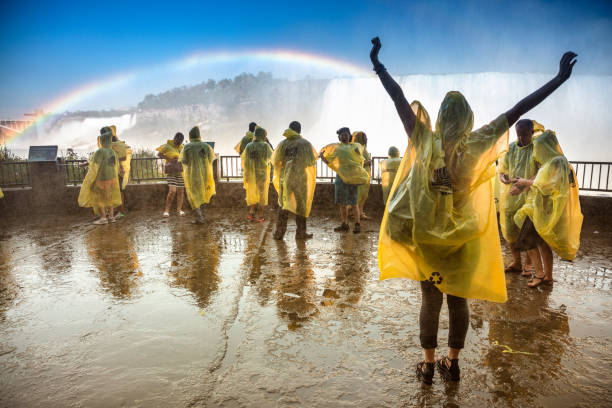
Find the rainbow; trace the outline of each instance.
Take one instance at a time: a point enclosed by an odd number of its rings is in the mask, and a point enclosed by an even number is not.
[[[31,125],[22,132],[12,136],[8,140],[15,140],[21,135],[26,134],[29,129],[42,123],[49,118],[68,109],[84,99],[94,96],[101,92],[127,85],[142,75],[160,70],[185,70],[205,65],[245,61],[268,61],[302,65],[325,69],[344,75],[355,77],[371,76],[372,72],[370,69],[345,61],[320,54],[311,53],[295,50],[276,49],[268,50],[228,51],[196,52],[179,59],[145,69],[135,70],[115,75],[79,86],[45,104],[43,108],[44,113],[36,118]]]

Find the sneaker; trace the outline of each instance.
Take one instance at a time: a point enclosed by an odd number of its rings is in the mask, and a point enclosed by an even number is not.
[[[247,220],[248,219],[250,221],[256,220],[255,219],[255,218],[253,214],[248,214]]]
[[[181,210],[179,212],[178,210],[178,215],[181,216],[185,216],[185,212]]]
[[[353,233],[358,234],[356,233],[360,233],[360,225],[359,223],[355,223],[354,230],[353,228]]]
[[[101,218],[97,220],[92,223],[96,225],[108,224],[108,220],[105,218],[103,219]]]
[[[164,212],[163,215],[163,217],[168,217],[171,215],[167,212]]]
[[[350,230],[350,228],[348,224],[344,223],[342,223],[341,226],[334,228],[334,231],[337,232],[345,232]]]
[[[110,220],[111,223],[115,223],[117,221],[116,217],[111,217]]]
[[[126,215],[120,212],[119,212],[115,215],[115,219],[121,219],[126,217]]]

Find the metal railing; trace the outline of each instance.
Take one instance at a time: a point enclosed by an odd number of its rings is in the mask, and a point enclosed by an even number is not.
[[[219,161],[219,180],[232,181],[237,181],[242,180],[242,173],[241,160],[240,156],[220,156]],[[336,173],[328,167],[325,163],[318,159],[316,166],[317,166],[317,182],[328,182],[333,183]],[[381,182],[380,163],[387,158],[385,157],[372,157],[372,177],[371,181],[373,184]]]
[[[159,158],[134,158],[131,160],[130,173],[130,183],[139,183],[147,181],[156,181],[165,180],[166,176],[164,173],[164,160]],[[87,160],[66,160],[65,165],[68,185],[76,185],[81,184],[87,172]]]
[[[233,180],[235,181],[242,180],[242,175],[241,156],[219,156],[218,178],[220,181],[224,180],[228,182]]]
[[[30,185],[30,179],[28,162],[0,162],[0,187],[24,187]]]
[[[581,191],[606,192],[612,192],[612,162],[601,162],[571,161]],[[163,158],[133,158],[131,162],[130,183],[136,183],[156,181],[160,181],[165,179]],[[0,186],[5,188],[30,186],[30,178],[28,162],[0,162]],[[240,181],[242,177],[241,160],[239,156],[220,156],[218,162],[218,181]],[[68,185],[76,185],[81,184],[87,172],[86,160],[66,160],[64,164],[66,169],[67,181]],[[333,182],[335,174],[326,164],[319,160],[317,164],[317,182]],[[381,175],[380,166],[385,157],[377,156],[372,158],[372,173],[371,184],[377,184],[381,182]]]
[[[164,160],[159,158],[134,158],[131,160],[130,173],[130,180],[136,183],[139,183],[143,181],[156,181],[165,180],[166,176],[164,172]]]
[[[596,162],[570,161],[575,171],[580,190],[587,191],[591,191],[608,192],[612,191],[611,169],[612,163],[610,162]]]

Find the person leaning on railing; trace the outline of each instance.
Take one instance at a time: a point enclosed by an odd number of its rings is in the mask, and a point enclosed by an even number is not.
[[[164,171],[166,174],[167,183],[169,188],[166,199],[165,210],[163,214],[164,217],[169,217],[170,208],[175,196],[177,197],[177,212],[180,217],[186,215],[182,209],[184,198],[184,194],[185,186],[182,174],[182,166],[178,159],[183,148],[184,135],[178,131],[172,140],[168,140],[167,143],[157,148],[158,153],[158,157],[165,160]]]

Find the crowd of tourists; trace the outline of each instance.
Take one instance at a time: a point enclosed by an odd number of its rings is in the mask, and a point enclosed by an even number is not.
[[[426,108],[418,101],[408,102],[402,89],[379,61],[380,40],[374,37],[370,56],[374,70],[394,103],[408,137],[408,146],[402,159],[396,146],[389,148],[388,157],[380,166],[385,209],[380,230],[378,249],[380,279],[405,278],[420,281],[422,296],[420,319],[420,340],[425,359],[416,365],[417,376],[426,384],[432,384],[435,367],[446,380],[460,380],[459,354],[464,345],[469,323],[468,298],[504,303],[507,299],[505,273],[519,273],[530,278],[527,285],[533,287],[552,284],[553,251],[563,259],[572,260],[578,249],[582,222],[576,177],[558,142],[555,132],[532,120],[520,118],[548,97],[571,76],[576,54],[569,52],[562,57],[558,73],[553,79],[481,128],[473,130],[473,113],[465,97],[457,91],[448,92],[441,104],[434,128]],[[339,206],[341,223],[334,231],[348,233],[351,213],[354,220],[353,233],[360,233],[360,220],[369,218],[363,210],[369,192],[372,166],[365,132],[342,127],[337,131],[338,141],[318,151],[301,134],[301,124],[294,120],[283,133],[284,139],[274,149],[263,127],[250,122],[247,133],[234,148],[241,157],[248,221],[264,222],[271,178],[278,195],[278,209],[274,239],[283,240],[290,213],[296,216],[296,239],[313,238],[306,228],[316,186],[316,163],[319,158],[335,172],[335,204]],[[194,126],[189,133],[189,142],[183,146],[184,137],[180,132],[157,149],[159,157],[165,160],[165,171],[169,188],[163,216],[168,217],[175,197],[178,216],[183,216],[184,193],[195,215],[194,224],[205,224],[206,207],[215,193],[212,163],[214,159],[213,147],[201,140],[199,128]],[[123,190],[129,176],[129,147],[117,139],[115,129],[109,126],[102,129],[98,139],[100,147],[93,155],[79,197],[79,205],[93,208],[100,217],[95,224],[114,222],[118,214],[125,214]],[[438,323],[444,292],[447,296],[449,315],[448,353],[436,359]],[[513,262],[504,269],[498,226],[512,251]],[[517,140],[508,144],[509,128],[515,124]],[[526,253],[526,263],[522,262],[521,253]]]

